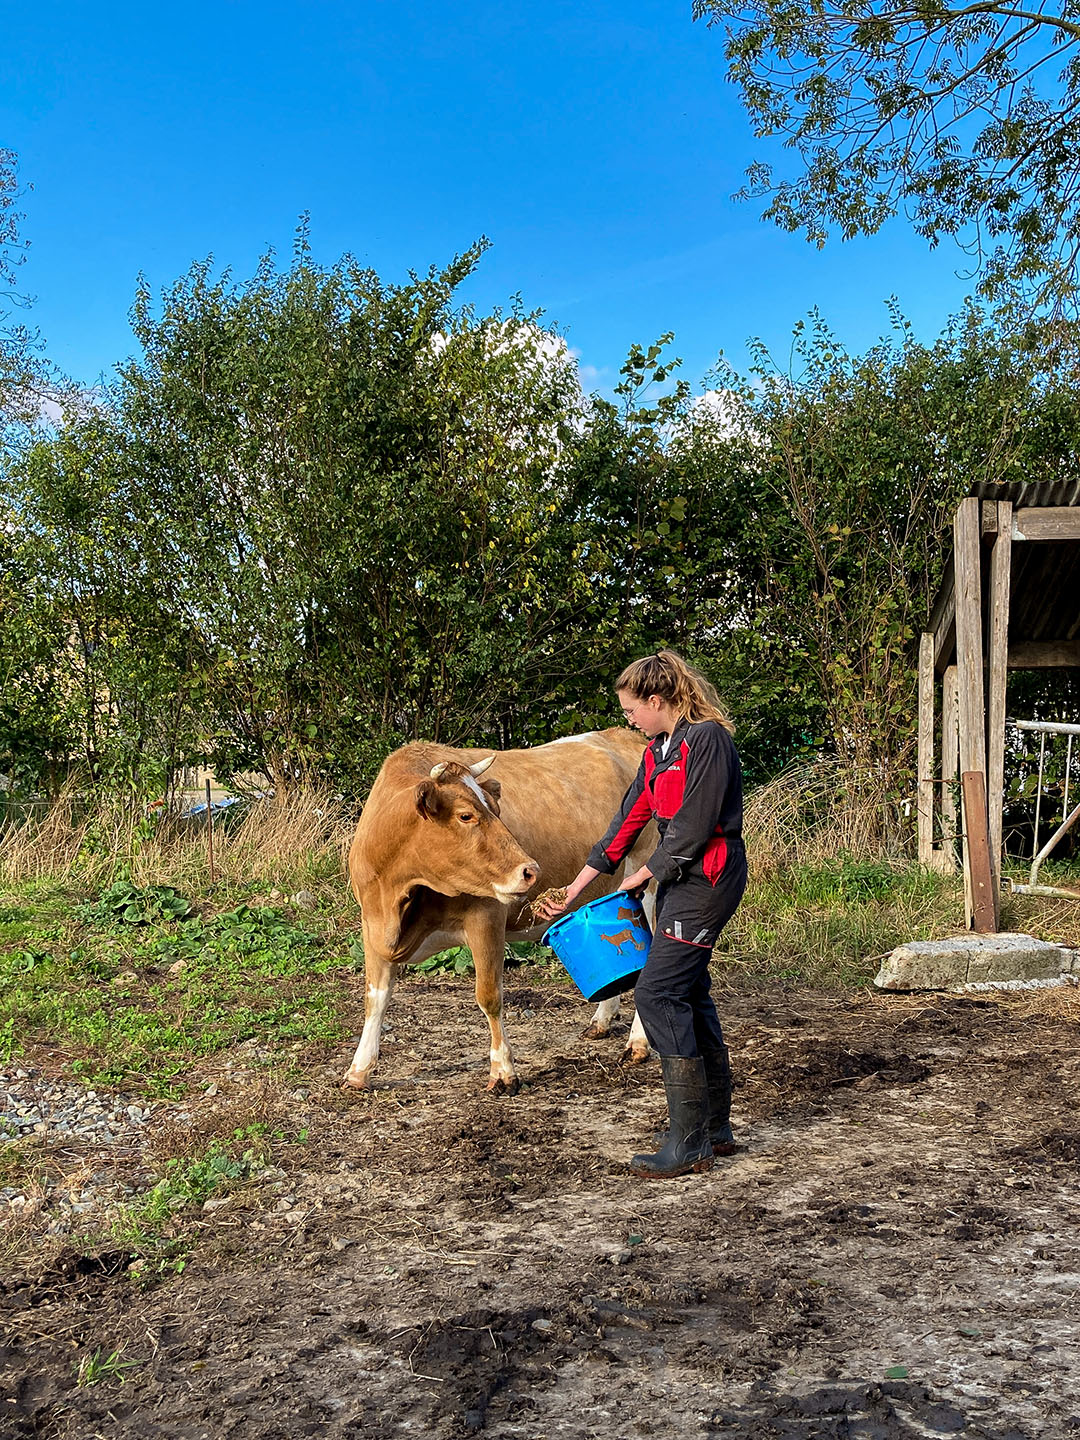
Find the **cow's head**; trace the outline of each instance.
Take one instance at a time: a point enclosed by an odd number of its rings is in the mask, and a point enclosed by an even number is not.
[[[539,865],[524,852],[499,817],[500,783],[483,777],[494,756],[470,766],[441,761],[415,788],[414,804],[423,823],[416,839],[424,854],[430,857],[430,868],[436,879],[426,882],[444,894],[468,894],[508,901],[528,893],[538,879]]]
[[[425,778],[413,781],[376,810],[365,810],[349,860],[353,887],[364,913],[365,944],[376,944],[389,959],[408,958],[432,931],[439,931],[459,897],[476,897],[508,903],[530,892],[539,877],[539,866],[524,851],[499,817],[500,786],[495,779],[482,778],[493,757],[468,767],[453,761],[436,764]]]

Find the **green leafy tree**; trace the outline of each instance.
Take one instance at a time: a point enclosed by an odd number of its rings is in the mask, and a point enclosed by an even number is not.
[[[694,16],[725,28],[729,77],[738,85],[758,138],[779,137],[796,158],[794,167],[775,167],[763,158],[750,167],[746,195],[768,197],[766,217],[821,244],[832,230],[846,237],[876,233],[889,218],[902,211],[931,244],[954,236],[971,252],[987,296],[1024,296],[1027,304],[1052,315],[1076,314],[1076,262],[1080,247],[1080,16],[1066,7],[979,0],[970,5],[913,4],[906,0],[694,0]]]
[[[955,504],[974,481],[1040,480],[1071,472],[1080,442],[1080,408],[1075,401],[1077,356],[1062,352],[1054,369],[997,332],[978,311],[970,310],[933,346],[919,345],[898,315],[893,335],[862,356],[848,356],[818,316],[796,334],[797,374],[779,370],[761,346],[750,377],[723,376],[743,406],[744,425],[699,423],[687,444],[699,468],[713,476],[712,504],[721,521],[728,602],[725,620],[697,641],[746,720],[752,745],[774,769],[784,750],[819,745],[850,761],[860,776],[875,776],[884,795],[906,795],[914,737],[917,640],[939,581]]]
[[[583,421],[580,387],[563,343],[518,312],[480,317],[454,303],[455,292],[480,258],[482,243],[441,270],[392,286],[348,258],[327,269],[314,264],[302,232],[293,265],[282,273],[269,257],[246,285],[197,265],[164,296],[157,314],[145,289],[137,298],[133,322],[144,354],[124,368],[111,405],[121,470],[115,500],[136,543],[129,583],[156,594],[198,649],[196,695],[205,727],[199,748],[226,773],[256,768],[282,786],[315,769],[360,784],[393,745],[422,735],[454,742],[510,743],[531,737],[536,715],[522,697],[545,692],[551,667],[565,674],[579,663],[566,637],[587,586],[563,530],[568,495],[567,460]]]

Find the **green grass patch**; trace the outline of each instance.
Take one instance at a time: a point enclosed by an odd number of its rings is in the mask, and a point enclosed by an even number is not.
[[[125,1383],[128,1371],[139,1368],[144,1362],[140,1361],[126,1361],[122,1358],[124,1350],[118,1349],[107,1355],[100,1349],[82,1357],[76,1364],[76,1383],[81,1388],[98,1384],[104,1381],[115,1381],[121,1384]]]
[[[422,974],[474,975],[474,966],[471,952],[467,946],[455,946],[427,958],[409,969]],[[508,942],[505,948],[504,964],[507,969],[523,965],[538,965],[561,968],[553,953],[548,947],[532,942]],[[354,945],[358,960],[362,961],[362,947]]]
[[[944,876],[918,866],[841,857],[825,865],[784,867],[751,882],[741,906],[723,934],[716,964],[726,977],[754,983],[801,983],[840,988],[863,985],[871,981],[883,956],[901,943],[953,933],[963,927],[962,894],[959,877]]]
[[[113,886],[93,904],[73,907],[69,897],[59,920],[42,925],[20,920],[10,922],[26,928],[0,945],[0,1058],[10,1058],[31,1042],[42,1042],[67,1050],[73,1070],[95,1083],[120,1085],[154,1095],[176,1093],[182,1073],[191,1061],[254,1039],[266,1057],[285,1056],[290,1047],[335,1043],[346,1031],[345,961],[318,931],[295,924],[278,907],[241,903],[213,917],[167,918],[192,908],[182,895],[174,901],[157,886],[133,899]],[[8,912],[31,909],[21,897],[2,902]],[[126,913],[134,904],[139,915],[129,918]]]

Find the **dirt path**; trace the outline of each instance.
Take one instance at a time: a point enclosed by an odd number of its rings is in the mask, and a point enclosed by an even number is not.
[[[481,1027],[463,982],[413,980],[398,989],[375,1093],[341,1097],[333,1081],[348,1054],[315,1068],[309,1096],[289,1102],[313,1118],[296,1166],[276,1183],[211,1207],[186,1270],[144,1290],[134,1283],[122,1249],[24,1267],[5,1282],[0,1436],[227,1438],[231,1440],[486,1435],[503,1437],[728,1436],[791,1440],[955,1436],[1000,1440],[1080,1434],[1080,1003],[1060,997],[998,999],[727,995],[721,999],[740,1079],[735,1112],[746,1149],[705,1176],[664,1183],[630,1179],[620,1166],[663,1113],[656,1063],[626,1071],[616,1065],[619,1043],[581,1040],[586,1009],[566,992],[510,984],[509,1022],[526,1085],[512,1101],[482,1096]],[[77,1388],[73,1356],[118,1348],[137,1365],[125,1380]],[[224,1078],[190,1123],[214,1126],[214,1110],[240,1103],[244,1080]]]

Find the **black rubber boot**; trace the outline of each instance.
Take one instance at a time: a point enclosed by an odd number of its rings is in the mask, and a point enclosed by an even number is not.
[[[738,1148],[734,1140],[730,1122],[732,1087],[729,1055],[726,1046],[717,1051],[703,1052],[702,1057],[705,1069],[709,1106],[709,1134],[714,1156],[729,1156],[737,1152]],[[653,1143],[659,1148],[663,1147],[668,1137],[668,1129],[661,1129],[653,1135]]]
[[[715,1156],[732,1155],[737,1150],[730,1122],[732,1084],[729,1053],[725,1045],[720,1049],[702,1054],[708,1091],[709,1113],[709,1134]]]
[[[635,1175],[652,1178],[668,1178],[691,1172],[701,1172],[711,1168],[713,1161],[712,1145],[709,1136],[709,1096],[704,1062],[701,1057],[660,1057],[671,1127],[664,1143],[656,1153],[636,1155],[631,1159],[629,1170]]]

